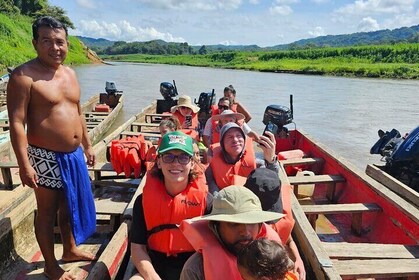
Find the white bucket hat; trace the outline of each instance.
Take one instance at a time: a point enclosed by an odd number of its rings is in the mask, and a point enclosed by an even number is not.
[[[215,121],[217,121],[226,117],[233,117],[237,120],[235,121],[244,120],[245,118],[245,116],[243,114],[239,113],[235,113],[234,111],[230,110],[224,110],[221,114],[215,115],[211,118]]]

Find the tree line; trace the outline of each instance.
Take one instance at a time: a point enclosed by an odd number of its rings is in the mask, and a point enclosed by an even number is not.
[[[33,18],[37,18],[43,16],[53,16],[59,20],[69,28],[75,29],[75,26],[66,14],[66,11],[60,7],[51,5],[49,4],[48,0],[0,0],[0,13],[11,15],[18,14],[28,16]]]

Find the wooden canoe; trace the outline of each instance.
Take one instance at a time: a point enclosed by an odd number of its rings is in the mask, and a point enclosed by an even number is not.
[[[97,218],[97,233],[80,246],[81,249],[91,252],[97,256],[99,260],[92,262],[85,261],[59,264],[65,269],[69,271],[79,279],[115,279],[126,254],[128,246],[128,234],[131,222],[133,204],[136,197],[141,193],[144,182],[138,179],[127,179],[117,176],[107,164],[98,163],[95,167],[90,168],[92,178],[99,173],[103,173],[100,179],[103,183],[93,180],[95,184],[93,191],[95,199]],[[36,211],[36,204],[34,195],[31,191],[27,197],[15,196],[14,206],[0,213],[0,279],[46,279],[43,273],[44,262],[35,238],[33,222]],[[106,160],[107,145],[114,139],[118,139],[124,134],[133,134],[132,129],[136,130],[138,126],[132,123],[144,123],[146,113],[155,113],[155,102],[135,116],[131,118],[103,140],[94,146],[98,160]],[[55,252],[58,259],[62,251],[61,243],[56,243]]]
[[[349,163],[335,154],[331,150],[314,140],[307,134],[299,130],[292,130],[288,139],[281,139],[278,147],[288,150],[299,149],[304,152],[304,159],[282,159],[280,176],[283,183],[292,185],[295,193],[292,198],[292,209],[296,222],[293,233],[308,268],[313,271],[315,279],[359,279],[364,278],[401,279],[419,279],[419,210],[411,204]]]
[[[400,196],[413,204],[414,206],[419,207],[419,192],[416,191],[402,182],[396,179],[384,171],[378,166],[369,164],[366,168],[366,174],[382,184]]]

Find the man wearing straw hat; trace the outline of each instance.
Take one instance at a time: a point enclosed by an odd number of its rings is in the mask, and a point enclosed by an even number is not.
[[[213,208],[210,214],[197,218],[182,221],[180,228],[184,235],[197,252],[188,259],[183,268],[180,278],[182,280],[221,279],[237,280],[242,279],[236,265],[236,261],[238,252],[251,241],[260,238],[267,238],[282,243],[278,235],[271,227],[266,225],[264,222],[281,219],[284,215],[279,213],[264,211],[258,198],[253,192],[242,186],[235,186],[233,185],[225,188],[215,194],[213,201]]]

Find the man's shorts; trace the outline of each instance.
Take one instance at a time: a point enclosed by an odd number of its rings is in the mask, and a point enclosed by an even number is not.
[[[56,158],[56,152],[52,151],[42,148],[37,147],[29,144],[27,150],[30,164],[35,170],[37,174],[38,178],[38,185],[50,189],[57,189],[55,190],[63,189],[63,183],[62,183],[60,170]]]

